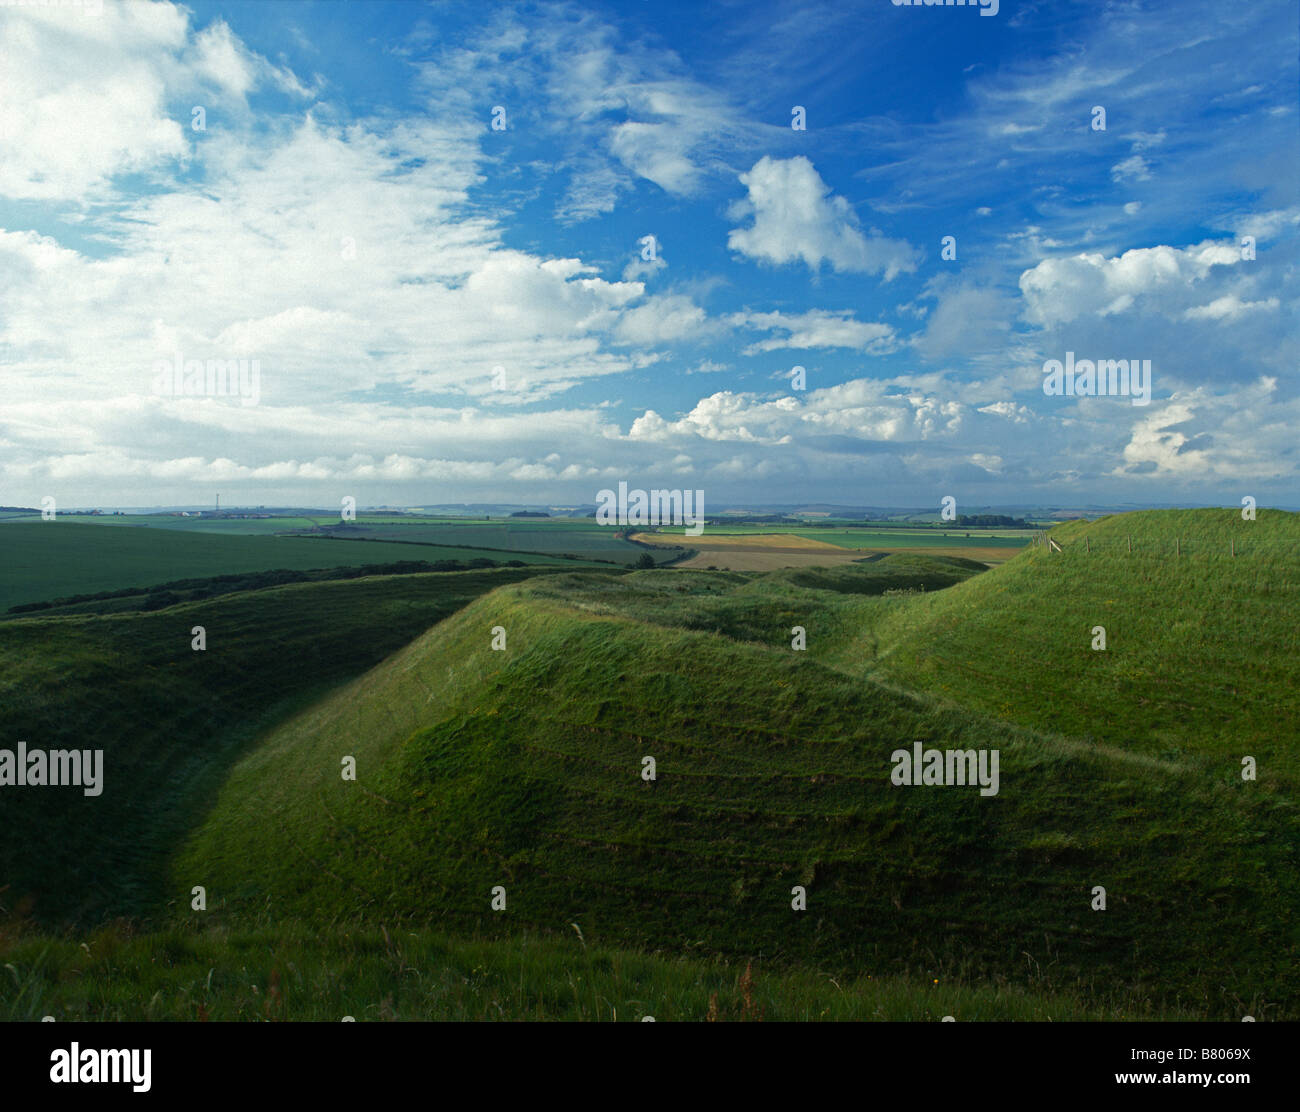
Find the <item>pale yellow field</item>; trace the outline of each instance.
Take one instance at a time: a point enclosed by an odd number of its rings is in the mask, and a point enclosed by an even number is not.
[[[850,563],[877,552],[962,557],[990,564],[1003,562],[1020,550],[996,547],[954,546],[950,548],[896,546],[865,549],[848,549],[810,538],[788,534],[738,535],[722,535],[691,537],[637,533],[630,538],[650,545],[665,546],[683,545],[697,550],[698,554],[676,566],[691,568],[717,567],[721,569],[764,571],[790,567],[829,566]]]

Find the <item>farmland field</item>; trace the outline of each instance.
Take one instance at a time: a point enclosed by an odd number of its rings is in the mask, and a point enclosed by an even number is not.
[[[699,553],[681,566],[699,568],[712,566],[732,570],[769,570],[782,567],[831,566],[860,560],[872,554],[909,553],[967,557],[992,566],[1005,561],[1030,542],[1033,531],[943,531],[932,529],[781,528],[709,525],[699,537],[685,536],[683,529],[666,527],[654,532],[633,534],[635,539],[649,545],[684,544]]]
[[[446,520],[430,522],[418,519],[396,520],[390,518],[339,525],[336,519],[327,527],[333,535],[365,537],[379,540],[472,547],[512,552],[528,552],[553,555],[572,554],[588,560],[611,560],[626,565],[634,562],[647,550],[617,536],[615,528],[597,525],[592,519],[494,519],[490,521],[470,521]],[[670,559],[674,553],[664,552],[659,561]],[[669,542],[695,547],[687,540]]]
[[[489,553],[461,546],[416,547],[383,542],[313,539],[302,537],[225,535],[160,528],[118,528],[60,520],[34,523],[17,522],[0,525],[0,556],[6,572],[0,580],[0,612],[17,604],[133,587],[145,587],[174,580],[283,568],[301,570],[416,560],[518,559],[529,564],[573,564],[551,556],[520,553]]]
[[[874,547],[878,545],[921,545],[929,543],[952,543],[968,539],[975,543],[1006,544],[1012,547],[1022,547],[1037,530],[1003,529],[972,529],[925,527],[885,527],[873,522],[858,526],[846,525],[833,527],[709,524],[704,532],[710,535],[741,536],[759,536],[772,534],[806,537],[848,547]],[[667,535],[682,535],[685,526],[662,526],[657,531]]]
[[[133,526],[176,533],[233,536],[321,537],[437,546],[442,549],[486,549],[474,555],[492,557],[492,551],[511,554],[530,553],[544,557],[569,556],[584,560],[632,564],[647,550],[617,536],[615,528],[598,525],[590,518],[486,518],[358,513],[355,520],[342,523],[338,513],[306,512],[259,517],[181,516],[177,514],[64,515],[57,520],[62,524],[117,528]],[[0,524],[43,524],[38,516],[28,515],[6,518]],[[405,559],[457,559],[445,553],[425,554],[408,552]],[[674,554],[666,551],[659,556],[660,562],[671,559]],[[7,535],[0,532],[0,544]]]

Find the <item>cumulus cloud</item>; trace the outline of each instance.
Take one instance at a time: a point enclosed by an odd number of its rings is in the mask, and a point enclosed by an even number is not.
[[[709,327],[707,313],[685,295],[667,295],[652,298],[623,312],[612,334],[619,343],[646,346],[677,342],[703,334]]]
[[[39,144],[0,164],[0,196],[59,200],[97,184],[111,202],[71,242],[34,231],[0,231],[0,279],[6,291],[0,329],[6,360],[2,482],[29,482],[29,495],[57,483],[113,489],[124,480],[156,492],[148,501],[186,500],[190,483],[221,482],[287,490],[300,483],[462,479],[487,484],[573,480],[607,465],[614,434],[600,407],[497,417],[501,407],[540,403],[587,380],[642,368],[658,357],[650,348],[705,334],[716,323],[686,294],[648,295],[642,282],[609,280],[583,259],[505,248],[500,214],[483,215],[469,200],[481,179],[481,130],[461,119],[358,118],[338,125],[328,113],[274,117],[270,125],[229,117],[188,152],[189,173],[144,191],[116,189],[119,173],[186,155],[185,143],[152,145],[149,137],[164,119],[166,89],[198,87],[237,99],[271,74],[223,22],[195,31],[179,8],[142,4],[105,6],[105,24],[90,19],[86,54],[116,54],[129,79],[103,148],[78,146],[79,164]],[[159,397],[152,392],[159,360],[258,360],[260,404],[217,397]],[[33,86],[39,113],[54,112],[65,47],[42,30],[24,39],[25,63],[2,71],[9,88]],[[114,92],[79,90],[79,111]],[[459,399],[460,409],[430,410],[428,398]],[[568,458],[547,463],[557,442],[574,450]]]
[[[955,399],[917,388],[902,388],[895,382],[858,379],[802,394],[773,397],[746,392],[720,391],[701,399],[690,411],[672,421],[651,410],[634,421],[629,432],[630,438],[675,443],[693,438],[772,445],[788,444],[796,437],[849,439],[865,443],[872,441],[900,442],[951,434],[959,429],[966,406]]]
[[[783,160],[765,156],[738,177],[747,190],[747,199],[732,207],[733,219],[753,218],[750,226],[731,229],[727,245],[743,256],[774,265],[801,262],[815,272],[826,262],[836,271],[883,273],[887,281],[916,267],[916,253],[905,241],[864,234],[849,201],[832,193],[811,162],[803,156]]]
[[[179,121],[168,113],[167,73],[157,60],[175,57],[186,41],[186,16],[171,5],[105,5],[100,16],[66,19],[67,13],[50,8],[0,8],[5,59],[0,71],[0,194],[12,198],[79,202],[115,174],[155,170],[183,157],[188,147]]]
[[[186,9],[168,2],[107,3],[93,16],[51,5],[0,7],[5,59],[0,71],[0,195],[17,199],[81,203],[102,197],[113,179],[126,173],[168,179],[192,157],[191,106],[196,103],[247,111],[246,95],[264,83],[305,98],[311,92],[291,71],[274,65],[246,47],[221,19],[195,33]]]
[[[1195,298],[1194,288],[1211,274],[1213,268],[1235,267],[1242,261],[1239,249],[1231,244],[1209,241],[1182,249],[1164,245],[1131,250],[1110,259],[1098,252],[1044,260],[1021,275],[1019,283],[1026,305],[1026,316],[1031,322],[1045,326],[1074,320],[1082,316],[1105,316],[1130,310],[1140,301],[1152,309],[1173,306],[1181,313],[1187,301]]]
[[[1180,122],[1171,148],[1148,114],[1112,112],[1146,129],[1092,168],[1093,204],[1066,204],[1058,168],[1099,82],[1111,94],[1136,71],[1099,55],[991,75],[971,87],[973,111],[925,129],[863,120],[860,177],[874,203],[947,222],[963,237],[963,261],[879,304],[863,275],[893,279],[916,268],[919,252],[866,226],[838,187],[843,164],[780,156],[805,140],[783,124],[746,122],[736,58],[697,81],[671,50],[633,39],[592,13],[502,11],[446,38],[433,31],[391,47],[416,73],[420,111],[364,116],[329,101],[304,109],[309,86],[241,41],[239,15],[202,22],[177,4],[106,4],[102,19],[70,21],[55,8],[0,9],[0,192],[12,217],[0,236],[0,336],[7,400],[0,417],[0,480],[16,502],[70,490],[155,503],[206,501],[214,482],[264,503],[354,493],[361,499],[582,499],[631,474],[724,485],[743,501],[844,490],[843,501],[876,501],[969,484],[1007,493],[1203,499],[1206,480],[1287,482],[1297,476],[1294,293],[1300,209],[1290,205],[1285,159],[1254,124],[1212,140]],[[1153,357],[1157,398],[1143,411],[1102,398],[1043,400],[1039,365],[1068,349],[1082,356]],[[262,404],[151,393],[156,359],[258,358]],[[832,309],[757,266],[706,273],[726,229],[737,258],[834,274]],[[671,290],[649,293],[667,264],[628,259],[632,236],[678,226]],[[1260,169],[1262,213],[1240,211],[1241,150],[1275,153]],[[1143,228],[1210,227],[1223,237],[1193,246],[1146,246]],[[736,385],[800,360],[810,365],[808,392],[764,378],[765,393]],[[719,228],[717,204],[742,167],[745,196]],[[198,136],[187,126],[191,104],[208,104],[221,124]],[[1003,158],[981,159],[968,144],[1000,127]],[[639,219],[575,229],[635,198]],[[510,131],[487,133],[483,105],[510,104]],[[829,354],[766,360],[761,370],[734,359],[788,350]],[[550,205],[566,226],[558,237],[535,215]],[[1239,237],[1256,236],[1259,258],[1242,262]],[[1230,191],[1200,187],[1211,167]],[[1152,190],[1151,174],[1190,190]],[[1014,231],[1015,212],[1036,222]]]

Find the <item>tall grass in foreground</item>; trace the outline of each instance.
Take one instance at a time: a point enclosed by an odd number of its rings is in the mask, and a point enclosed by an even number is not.
[[[1194,1017],[1170,1013],[1152,1014],[1139,1004],[1063,995],[1042,995],[1015,985],[936,980],[920,971],[913,977],[863,975],[843,980],[803,970],[770,969],[757,962],[713,963],[589,947],[580,939],[545,939],[528,935],[506,941],[457,939],[431,932],[390,931],[384,926],[324,935],[306,925],[282,924],[248,930],[190,932],[178,929],[138,936],[115,926],[102,929],[80,941],[43,936],[0,939],[0,1020],[37,1021],[49,1014],[59,1021],[339,1021],[350,1014],[356,1021],[470,1020],[669,1021],[938,1021],[949,1015],[960,1021],[1031,1021],[1181,1019]]]

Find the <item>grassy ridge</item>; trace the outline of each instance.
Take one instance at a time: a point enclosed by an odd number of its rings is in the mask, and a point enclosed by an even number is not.
[[[1243,783],[1234,771],[1070,736],[1044,735],[848,675],[849,643],[866,659],[871,611],[880,625],[934,605],[931,593],[872,597],[854,589],[853,578],[919,572],[925,560],[760,576],[652,571],[598,582],[572,575],[508,588],[483,598],[352,684],[284,724],[234,769],[215,809],[179,858],[174,889],[207,884],[216,920],[238,925],[257,909],[340,924],[359,917],[487,934],[533,929],[562,933],[577,922],[591,943],[736,956],[890,975],[922,966],[989,978],[1210,1016],[1297,1015],[1295,968],[1298,823],[1292,795]],[[918,740],[937,748],[1000,749],[1002,792],[989,799],[970,789],[897,788],[889,783],[890,752]],[[934,597],[955,600],[1007,577],[993,571]],[[806,625],[809,651],[791,651],[789,623]],[[929,570],[941,582],[970,573],[951,560]],[[791,912],[791,886],[808,887],[808,913]],[[643,755],[659,762],[655,787],[640,779]],[[493,885],[507,888],[507,912],[488,909]],[[359,782],[340,779],[340,758],[356,757]],[[1108,911],[1090,910],[1093,885],[1108,888]],[[505,653],[489,648],[492,627],[509,631]]]
[[[1236,775],[1246,754],[1260,761],[1259,792],[1284,784],[1292,799],[1300,779],[1300,522],[1300,515],[1266,510],[1250,523],[1229,509],[1120,514],[1092,523],[1074,522],[1052,530],[1065,551],[1027,550],[1005,566],[954,591],[914,598],[892,609],[865,609],[859,618],[866,635],[836,644],[824,658],[838,667],[933,693],[1030,728],[1056,732],[1174,761],[1205,758],[1207,774]],[[1092,650],[1095,625],[1106,629],[1106,651]],[[1175,556],[1175,538],[1181,539],[1182,556]],[[1228,555],[1233,538],[1239,555]]]
[[[417,575],[293,585],[195,603],[147,614],[99,617],[37,619],[0,623],[0,748],[103,748],[105,788],[100,797],[85,797],[79,788],[5,789],[0,816],[0,904],[52,921],[155,910],[163,864],[184,830],[197,821],[242,745],[277,716],[371,666],[428,627],[487,590],[536,574],[542,569],[496,569],[491,571]],[[199,624],[207,630],[207,650],[191,650],[191,628]]]

